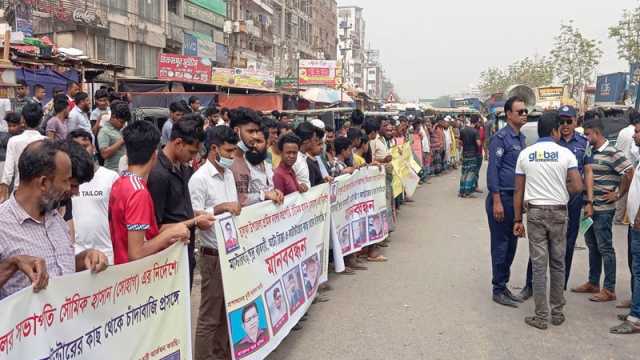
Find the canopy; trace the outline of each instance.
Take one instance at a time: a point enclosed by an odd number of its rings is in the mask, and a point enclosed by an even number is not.
[[[313,87],[315,88],[310,88],[300,93],[300,96],[305,99],[312,102],[332,104],[341,102],[340,97],[341,91],[329,88],[317,87]],[[350,96],[343,92],[342,95],[342,103],[353,103],[354,101]]]

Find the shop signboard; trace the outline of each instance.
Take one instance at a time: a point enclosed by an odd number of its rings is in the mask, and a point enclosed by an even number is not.
[[[299,60],[299,77],[301,86],[314,85],[318,85],[332,87],[336,87],[336,72],[337,62],[334,60]]]
[[[158,66],[158,79],[162,80],[173,81],[207,83],[211,82],[211,66],[203,62],[201,58],[193,56],[189,56],[174,54],[168,54],[164,53],[159,55]]]

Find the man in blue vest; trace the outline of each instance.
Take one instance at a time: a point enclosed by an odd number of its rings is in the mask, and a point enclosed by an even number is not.
[[[520,97],[512,97],[507,100],[504,107],[508,125],[499,131],[491,138],[489,148],[489,162],[487,176],[487,181],[489,193],[486,202],[486,208],[491,236],[491,244],[493,299],[496,303],[511,307],[517,307],[522,300],[510,292],[507,286],[510,276],[510,269],[515,256],[517,245],[517,237],[513,234],[514,218],[514,210],[515,170],[518,157],[520,153],[525,147],[525,136],[520,133],[520,128],[526,123],[528,112],[524,99]]]

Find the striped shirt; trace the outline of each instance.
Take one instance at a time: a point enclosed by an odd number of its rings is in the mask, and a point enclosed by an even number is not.
[[[623,153],[612,146],[607,141],[599,149],[592,149],[592,164],[594,183],[593,187],[594,197],[593,207],[595,212],[600,212],[615,211],[615,203],[609,203],[603,198],[606,194],[613,191],[617,191],[621,181],[621,176],[632,167],[631,161],[627,160]]]

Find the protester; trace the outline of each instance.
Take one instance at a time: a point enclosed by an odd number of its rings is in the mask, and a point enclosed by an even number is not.
[[[189,99],[189,104],[190,112],[197,113],[199,113],[201,108],[201,103],[200,99],[196,96],[190,96]]]
[[[218,125],[225,125],[229,126],[231,119],[230,115],[230,111],[228,108],[224,108],[224,107],[220,109],[220,120],[218,123]]]
[[[7,150],[9,139],[13,137],[22,133],[22,127],[21,122],[20,115],[14,112],[9,112],[5,114],[4,120],[7,124],[7,132],[0,132],[0,179],[4,170],[4,166],[6,158]]]
[[[273,179],[273,168],[267,161],[267,145],[271,140],[271,135],[269,129],[263,126],[254,144],[254,148],[245,153],[245,159],[250,171],[250,178],[248,187],[247,202],[247,206],[269,199],[273,201],[277,204],[283,204],[284,196],[281,191],[274,188]]]
[[[312,187],[319,185],[326,182],[331,182],[332,180],[327,169],[321,170],[324,166],[323,161],[319,158],[323,151],[323,145],[324,131],[318,127],[314,127],[315,136],[306,146],[305,152],[306,160],[309,176],[309,181]],[[326,172],[327,175],[322,174]]]
[[[489,163],[487,173],[487,181],[489,192],[486,202],[486,209],[491,237],[492,283],[493,287],[493,301],[499,304],[511,307],[518,307],[518,303],[523,300],[512,294],[507,285],[510,278],[510,269],[517,250],[517,237],[513,234],[514,218],[513,193],[515,189],[515,175],[516,163],[521,150],[525,148],[525,136],[520,133],[520,128],[526,123],[528,112],[526,108],[524,99],[517,97],[510,97],[505,104],[508,125],[493,136],[489,147]]]
[[[297,135],[290,133],[280,137],[278,141],[278,150],[281,152],[282,160],[279,165],[274,171],[274,175],[273,179],[275,188],[284,194],[285,196],[292,193],[297,192],[305,193],[310,188],[298,179],[294,170],[294,167],[297,162],[299,157],[301,140]]]
[[[47,122],[46,127],[46,134],[49,139],[54,140],[65,140],[69,131],[68,127],[69,123],[69,117],[68,105],[66,97],[64,95],[58,96],[54,99],[54,108],[55,116],[51,117]]]
[[[26,147],[33,142],[46,138],[37,130],[39,126],[43,115],[42,108],[39,104],[33,103],[25,105],[21,114],[22,120],[25,126],[25,130],[19,135],[10,138],[7,144],[6,161],[5,159],[4,169],[0,183],[0,202],[7,200],[9,196],[9,188],[12,184],[16,189],[20,182],[20,175],[18,171],[19,158]]]
[[[294,132],[300,140],[300,151],[298,155],[297,160],[293,167],[297,178],[299,182],[309,188],[312,186],[307,159],[307,152],[317,143],[317,136],[316,127],[308,122],[302,122],[295,128]]]
[[[346,163],[347,159],[353,155],[351,143],[348,138],[342,137],[335,139],[334,144],[335,157],[333,162],[330,166],[330,173],[333,178],[337,177],[344,174],[351,174],[355,171],[355,167],[349,167]]]
[[[147,186],[148,177],[155,165],[160,138],[160,133],[154,125],[145,121],[137,121],[122,130],[128,158],[128,168],[113,185],[109,202],[109,222],[114,254],[114,261],[116,265],[130,262],[159,252],[179,241],[189,242],[189,228],[183,223],[166,225],[159,229],[156,220],[153,200]]]
[[[217,126],[208,128],[206,133],[205,146],[207,153],[207,159],[205,163],[191,178],[189,182],[190,199],[194,212],[215,215],[226,213],[238,216],[241,211],[234,178],[231,169],[236,152],[236,147],[240,137],[228,126]],[[202,245],[200,249],[200,273],[202,278],[201,289],[201,300],[195,336],[195,360],[216,358],[227,359],[231,357],[227,327],[225,303],[219,257],[218,243],[213,227],[208,229],[202,228],[198,230]]]
[[[34,93],[33,100],[42,106],[46,105],[43,103],[45,99],[46,95],[46,91],[45,87],[41,84],[35,84],[34,87]]]
[[[388,142],[384,137],[379,134],[381,127],[380,121],[376,119],[369,119],[363,124],[363,129],[368,138],[369,146],[373,161],[379,164],[383,164],[385,168],[385,176],[386,190],[385,194],[387,203],[387,217],[390,227],[390,231],[395,230],[395,223],[393,220],[393,190],[392,186],[393,178],[393,165],[391,164],[392,158]]]
[[[32,143],[26,147],[19,161],[19,171],[22,180],[20,186],[12,196],[0,206],[0,261],[7,261],[10,256],[27,255],[43,259],[46,263],[46,270],[50,276],[59,276],[89,269],[95,272],[103,271],[107,266],[107,257],[98,250],[88,249],[75,256],[72,240],[69,236],[68,228],[59,212],[55,209],[57,204],[68,196],[71,190],[72,167],[70,158],[63,149],[63,143],[45,140]],[[13,275],[0,290],[0,300],[30,285],[32,281],[23,273],[16,273],[14,268]],[[30,113],[29,107],[36,107],[41,112],[40,104],[25,104],[24,113]]]
[[[16,94],[13,107],[15,112],[20,114],[22,111],[25,105],[37,102],[33,98],[29,96],[29,87],[24,80],[18,80],[17,82],[18,86],[15,90]]]
[[[109,100],[109,95],[106,89],[100,89],[95,92],[94,99],[96,104],[96,108],[90,113],[90,121],[92,125],[92,130],[95,137],[98,134],[101,128],[105,126],[110,120],[111,116],[111,112]]]
[[[430,142],[432,155],[432,166],[433,174],[437,176],[441,174],[444,170],[445,152],[445,144],[444,123],[444,119],[440,116],[436,121],[434,128],[431,134]]]
[[[179,122],[173,125],[170,140],[163,149],[158,152],[158,158],[149,176],[148,182],[148,188],[154,204],[156,222],[161,227],[172,224],[183,223],[189,228],[202,227],[206,229],[211,228],[213,221],[213,215],[201,214],[194,214],[193,207],[190,200],[189,182],[194,170],[188,165],[197,155],[204,140],[203,119],[199,114],[194,113],[185,115]],[[188,251],[190,278],[190,284],[193,284],[193,272],[195,268],[195,232],[191,230]]]
[[[479,133],[476,128],[479,120],[476,116],[471,119],[471,127],[466,127],[460,131],[460,135],[463,147],[463,152],[462,175],[461,175],[459,192],[458,196],[464,198],[471,197],[477,188],[478,179],[478,175],[477,171],[478,167],[478,148],[481,147],[481,143]]]
[[[266,144],[267,148],[267,155],[266,162],[273,166],[273,158],[279,156],[277,153],[277,142],[279,134],[278,133],[278,123],[270,118],[263,118],[261,124],[262,128],[268,132],[264,135],[268,135]]]
[[[121,101],[114,101],[111,105],[111,118],[100,130],[98,134],[97,141],[101,157],[104,159],[104,167],[117,172],[119,169],[119,163],[125,152],[125,142],[123,138],[122,131],[123,127],[131,120],[131,114],[128,105]]]
[[[184,108],[180,102],[172,102],[169,107],[169,113],[170,117],[164,123],[162,128],[161,137],[161,142],[160,142],[162,146],[166,145],[169,141],[171,136],[171,130],[173,125],[179,121],[188,110]]]
[[[616,259],[612,236],[612,228],[616,205],[615,202],[619,200],[626,195],[633,176],[633,166],[625,157],[623,153],[610,145],[604,134],[604,125],[600,119],[592,119],[584,124],[585,135],[589,140],[592,150],[593,188],[593,224],[585,234],[585,241],[589,250],[589,277],[587,282],[571,290],[578,293],[592,293],[591,301],[600,302],[615,301],[616,269]],[[604,286],[600,289],[600,279],[603,265],[604,267]]]
[[[80,91],[81,93],[81,87],[79,83],[74,81],[72,81],[67,84],[67,97],[69,105],[69,110],[71,111],[75,106],[76,105],[75,101],[75,97]]]
[[[209,107],[204,111],[204,115],[206,119],[204,129],[205,130],[210,127],[214,127],[218,125],[220,120],[219,111],[217,108],[212,106],[213,107]]]
[[[69,132],[79,128],[83,129],[89,132],[92,132],[92,127],[89,118],[90,104],[90,100],[88,94],[84,92],[79,92],[75,95],[74,100],[75,105],[69,113],[68,128]]]

